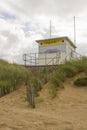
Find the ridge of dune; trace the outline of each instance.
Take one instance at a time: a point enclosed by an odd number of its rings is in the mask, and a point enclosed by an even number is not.
[[[28,107],[28,104],[26,100],[26,91],[25,86],[23,86],[19,89],[1,98],[0,99],[0,130],[87,130],[87,87],[80,88],[76,88],[73,84],[72,79],[70,79],[66,81],[64,85],[65,88],[62,90],[58,92],[58,97],[52,100],[49,100],[47,96],[43,101],[44,102],[38,102],[38,100],[39,99],[44,98],[44,93],[48,93],[47,87],[45,86],[41,93],[39,98],[37,99],[37,104],[35,109],[32,109]]]

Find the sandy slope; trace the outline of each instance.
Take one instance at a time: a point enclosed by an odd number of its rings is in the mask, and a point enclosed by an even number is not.
[[[77,88],[73,86],[72,81],[73,80],[68,80],[65,84],[65,89],[60,91],[58,94],[58,96],[55,100],[49,101],[51,100],[47,97],[46,93],[48,93],[47,88],[45,85],[43,92],[42,90],[41,95],[39,99],[37,99],[37,104],[36,109],[30,109],[26,101],[25,91],[24,87],[0,99],[0,130],[87,130],[87,88]],[[44,96],[44,102],[43,99],[42,99]]]

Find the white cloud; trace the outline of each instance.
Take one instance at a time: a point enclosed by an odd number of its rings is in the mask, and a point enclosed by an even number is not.
[[[32,1],[30,0],[14,0],[16,1],[10,0],[1,0],[0,3],[0,9],[1,11],[6,10],[6,11],[11,13],[14,14],[19,17],[23,20],[28,20],[36,16],[36,17],[38,16],[42,16],[40,15],[44,16],[44,15],[49,17],[50,15],[50,17],[54,16],[61,17],[67,17],[73,15],[71,16],[77,15],[81,15],[79,14],[83,12],[87,12],[85,9],[86,9],[87,1],[87,0],[35,0],[37,1],[33,0]]]
[[[73,16],[75,15],[80,17],[80,19],[76,17],[76,30],[78,51],[82,54],[86,54],[87,52],[87,39],[87,35],[86,31],[87,27],[87,19],[81,17],[83,16],[87,16],[87,9],[86,11],[87,0],[35,0],[8,0],[0,0],[0,57],[2,57],[9,58],[7,59],[13,61],[13,57],[15,57],[14,61],[19,58],[16,57],[25,53],[37,51],[37,44],[34,43],[35,40],[45,38],[49,38],[49,22],[51,18],[52,22],[52,37],[63,36],[69,36],[73,41]],[[13,16],[15,17],[10,17]]]
[[[5,19],[0,19],[1,30],[0,31],[0,58],[2,57],[9,60],[14,61],[12,60],[15,55],[16,57],[21,55],[22,58],[22,54],[27,52],[28,54],[31,50],[31,52],[35,50],[36,48],[37,50],[37,46],[33,44],[34,40],[41,37],[42,38],[40,34],[35,34],[33,30],[31,34],[31,30],[29,33],[28,31],[29,35],[26,35],[27,32],[24,32],[23,28],[24,26],[24,24],[22,24],[18,21],[16,20],[14,23],[10,21],[6,21]],[[15,59],[14,60],[15,62]]]

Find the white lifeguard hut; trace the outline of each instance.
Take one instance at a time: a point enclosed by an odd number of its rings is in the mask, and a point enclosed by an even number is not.
[[[37,42],[39,47],[38,58],[38,64],[39,66],[52,65],[57,65],[63,63],[64,63],[65,60],[69,60],[74,58],[75,56],[75,51],[76,47],[72,41],[67,37],[60,37],[56,38],[47,39],[39,40],[35,41]]]

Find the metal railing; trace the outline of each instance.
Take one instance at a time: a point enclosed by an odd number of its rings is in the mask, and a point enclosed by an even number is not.
[[[63,52],[58,51],[58,53],[57,51],[53,57],[51,52],[51,54],[47,53],[31,53],[25,54],[23,55],[23,59],[25,66],[43,66],[52,65],[56,65],[61,64],[66,62],[64,61],[67,61],[75,59],[80,59],[82,57],[79,53],[75,52],[73,52],[73,56],[71,53],[67,55],[66,54],[63,58],[62,53]],[[39,57],[39,55],[43,55],[43,57]],[[61,60],[62,58],[62,62]],[[51,56],[48,56],[49,55]]]
[[[58,64],[60,56],[60,52],[55,53],[55,56],[52,56],[52,53],[50,57],[49,58],[48,53],[31,53],[25,54],[23,55],[23,59],[25,66],[41,66],[41,63],[39,62],[42,62],[42,66],[45,65],[53,65]],[[39,55],[43,55],[43,57],[39,57]],[[44,63],[44,64],[43,65],[43,63]]]

